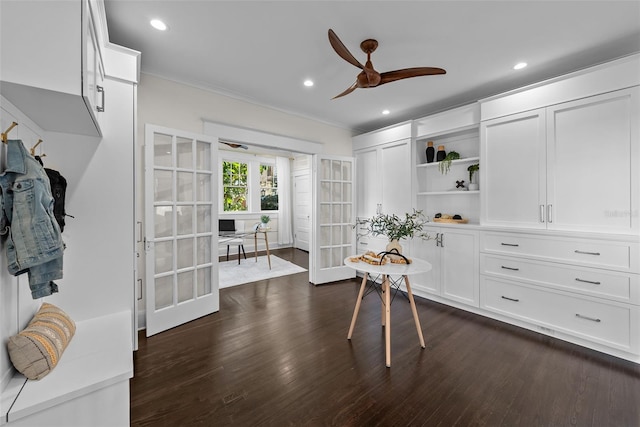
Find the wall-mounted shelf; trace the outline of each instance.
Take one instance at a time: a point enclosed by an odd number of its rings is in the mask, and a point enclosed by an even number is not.
[[[461,159],[455,160],[454,159],[451,163],[452,165],[460,163],[466,163],[479,162],[479,157],[470,157]],[[438,166],[440,162],[435,161],[431,163],[421,163],[416,165],[417,168],[419,168],[428,167],[426,168]]]
[[[451,191],[438,191],[420,192],[416,194],[419,196],[423,196],[444,195],[464,195],[479,194],[480,192],[479,190],[471,191],[467,191],[461,190],[459,191],[453,190]]]

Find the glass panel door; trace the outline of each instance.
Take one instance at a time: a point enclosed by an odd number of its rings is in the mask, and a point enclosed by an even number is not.
[[[211,137],[190,134],[180,131],[147,125],[145,140],[145,246],[147,271],[146,296],[146,332],[148,336],[219,310],[219,301],[217,281],[217,257],[213,245],[218,243],[212,236],[217,229],[214,222],[217,218],[217,211],[212,202],[218,198],[212,193],[217,190],[217,147]]]
[[[315,192],[314,198],[317,215],[312,236],[313,251],[310,257],[310,281],[315,284],[319,284],[354,277],[355,273],[352,269],[345,267],[343,261],[346,257],[355,254],[355,232],[354,225],[355,221],[354,198],[354,159],[350,157],[342,157],[314,155],[314,163],[313,167]]]

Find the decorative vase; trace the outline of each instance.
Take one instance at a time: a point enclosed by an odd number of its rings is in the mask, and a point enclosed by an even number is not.
[[[402,247],[397,239],[393,239],[388,243],[385,250],[388,252],[390,252],[394,249],[396,249],[400,255],[401,253],[402,255]]]
[[[432,163],[434,160],[435,154],[435,150],[433,146],[433,141],[429,141],[427,142],[426,155],[426,159],[427,163]]]
[[[470,183],[468,186],[469,191],[477,191],[479,189],[479,185],[476,183]]]
[[[438,148],[436,160],[439,162],[445,159],[446,155],[446,153],[443,145],[439,145]]]

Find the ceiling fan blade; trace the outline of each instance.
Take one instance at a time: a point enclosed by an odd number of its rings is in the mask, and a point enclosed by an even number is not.
[[[442,74],[446,74],[445,70],[441,68],[431,67],[413,67],[415,68],[410,68],[386,72],[380,74],[381,78],[380,85],[402,79],[421,76],[435,75]]]
[[[337,54],[342,58],[353,65],[361,69],[364,69],[364,67],[349,51],[346,47],[331,28],[328,31],[329,40],[331,45]]]
[[[240,144],[224,142],[223,141],[219,141],[219,142],[228,146],[232,148],[241,148],[247,150],[248,150],[248,146]]]
[[[358,86],[357,81],[354,84],[338,95],[337,95],[331,99],[335,99],[346,95],[354,91]]]

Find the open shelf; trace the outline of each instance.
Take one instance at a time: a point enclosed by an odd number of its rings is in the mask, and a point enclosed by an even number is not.
[[[467,157],[469,158],[465,158],[451,161],[452,165],[459,163],[464,163],[479,162],[479,157]],[[421,163],[416,165],[417,168],[430,167],[438,166],[440,162],[435,161],[431,163]]]
[[[445,195],[460,195],[479,194],[480,192],[479,190],[471,191],[455,190],[451,190],[453,191],[440,191],[422,192],[418,192],[417,195],[420,196]]]

